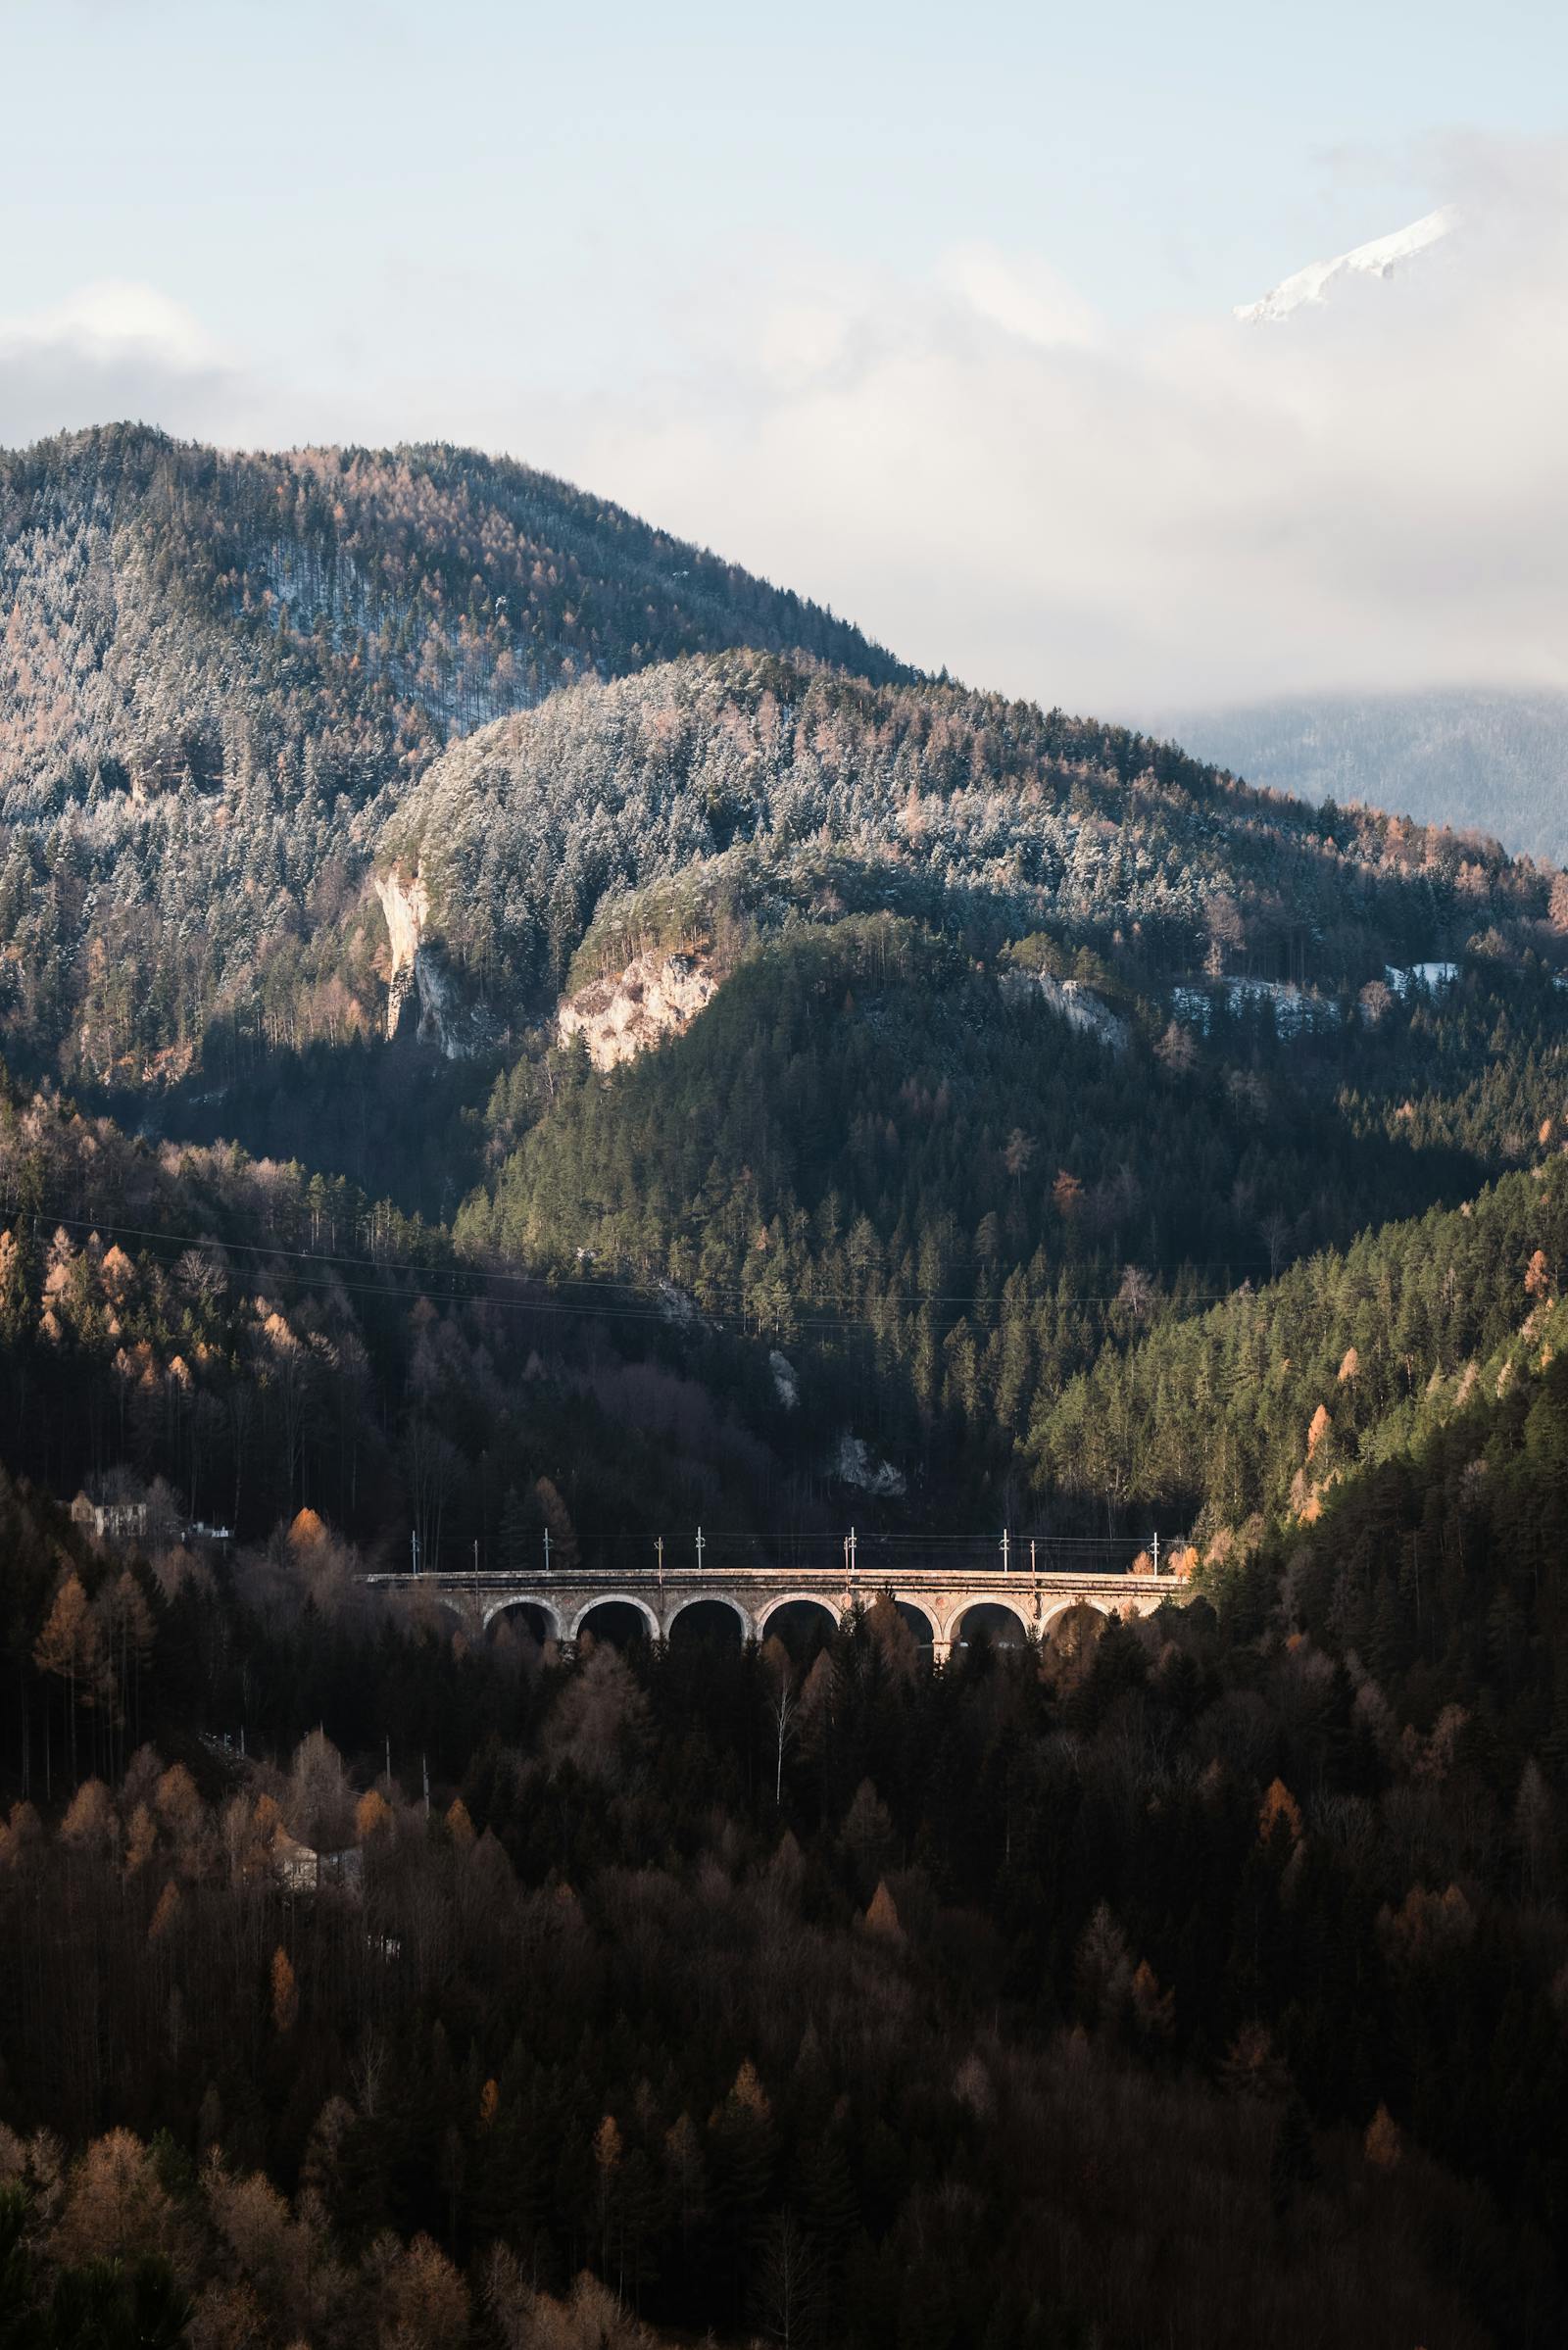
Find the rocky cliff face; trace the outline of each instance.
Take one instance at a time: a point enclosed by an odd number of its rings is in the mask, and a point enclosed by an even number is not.
[[[1092,990],[1075,979],[1058,980],[1046,973],[1009,972],[1004,975],[1002,985],[1004,1000],[1018,1003],[1038,994],[1058,1016],[1080,1032],[1092,1034],[1114,1053],[1124,1052],[1129,1040],[1128,1024]]]
[[[418,873],[409,876],[396,865],[388,873],[375,875],[375,889],[387,923],[391,954],[386,1034],[395,1039],[410,1015],[411,997],[417,1003],[416,1034],[419,1042],[436,1046],[448,1059],[462,1059],[480,1049],[488,1034],[484,1017],[464,1003],[460,989],[439,952],[424,937],[430,914],[429,891]]]
[[[617,978],[600,980],[562,1002],[558,1011],[558,1035],[563,1046],[582,1035],[594,1067],[607,1071],[628,1060],[665,1035],[681,1033],[715,995],[717,984],[699,957],[683,955],[638,956]]]
[[[391,965],[386,1032],[389,1039],[397,1035],[411,992],[416,987],[416,970],[423,932],[429,913],[429,893],[417,872],[410,879],[399,865],[386,874],[375,874],[374,885],[387,924],[391,950]]]

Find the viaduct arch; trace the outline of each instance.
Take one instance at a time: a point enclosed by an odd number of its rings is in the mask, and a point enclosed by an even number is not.
[[[521,1616],[531,1634],[535,1628],[527,1619],[537,1615],[545,1620],[547,1637],[559,1642],[564,1637],[560,1611],[551,1600],[541,1595],[526,1593],[482,1605],[482,1628],[488,1633],[510,1615]]]
[[[664,1624],[664,1638],[669,1638],[673,1633],[675,1626],[695,1608],[717,1607],[729,1611],[738,1621],[742,1642],[755,1637],[756,1629],[752,1616],[739,1600],[726,1591],[691,1592],[679,1598],[666,1614]]]
[[[651,1639],[656,1641],[662,1637],[664,1628],[655,1608],[645,1596],[611,1588],[579,1605],[571,1621],[568,1637],[573,1642],[580,1637],[589,1616],[602,1607],[616,1605],[631,1608],[642,1618]]]
[[[929,1643],[935,1652],[945,1641],[945,1629],[935,1606],[926,1599],[906,1596],[896,1592],[894,1598],[899,1614],[914,1634],[919,1644]]]
[[[826,1614],[833,1629],[837,1630],[843,1620],[844,1608],[833,1595],[820,1590],[785,1590],[759,1606],[756,1619],[758,1639],[766,1639],[768,1625],[786,1608],[794,1606],[810,1607]]]
[[[983,1611],[1012,1617],[1021,1640],[1027,1640],[1032,1632],[1039,1634],[1042,1628],[1038,1620],[1032,1623],[1019,1605],[1008,1596],[988,1594],[982,1597],[968,1599],[955,1609],[949,1619],[948,1636],[950,1644],[967,1644],[968,1637],[964,1628]],[[984,1632],[987,1628],[981,1624],[974,1629]]]

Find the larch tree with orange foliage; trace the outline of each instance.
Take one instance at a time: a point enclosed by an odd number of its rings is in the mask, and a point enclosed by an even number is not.
[[[71,1769],[74,1784],[77,1779],[77,1705],[104,1693],[106,1663],[102,1635],[79,1578],[73,1569],[62,1580],[47,1619],[33,1647],[33,1661],[39,1671],[65,1683]]]

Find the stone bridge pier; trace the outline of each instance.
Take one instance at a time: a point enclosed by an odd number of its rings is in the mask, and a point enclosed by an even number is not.
[[[970,1634],[967,1621],[977,1608],[1012,1615],[1020,1638],[1048,1639],[1078,1609],[1102,1619],[1148,1615],[1166,1602],[1185,1603],[1191,1586],[1169,1575],[909,1572],[848,1579],[842,1570],[777,1573],[749,1569],[611,1578],[583,1573],[368,1575],[362,1579],[370,1588],[423,1597],[452,1611],[471,1633],[483,1634],[511,1612],[519,1616],[541,1640],[552,1640],[568,1652],[598,1610],[612,1605],[636,1611],[653,1640],[668,1640],[688,1609],[716,1605],[734,1613],[742,1640],[764,1640],[780,1612],[805,1605],[821,1611],[835,1629],[852,1609],[889,1594],[922,1641],[928,1638],[935,1662],[944,1664]]]

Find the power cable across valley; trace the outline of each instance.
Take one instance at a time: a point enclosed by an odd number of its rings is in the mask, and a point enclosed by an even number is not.
[[[780,1318],[745,1292],[730,1288],[728,1304],[706,1305],[673,1283],[640,1282],[611,1274],[595,1278],[514,1270],[491,1264],[448,1264],[292,1247],[273,1241],[246,1239],[220,1231],[185,1232],[126,1224],[110,1211],[74,1216],[41,1204],[32,1212],[37,1222],[75,1232],[100,1233],[183,1249],[217,1248],[295,1265],[331,1268],[319,1277],[296,1276],[308,1286],[386,1299],[447,1297],[454,1302],[483,1304],[491,1309],[576,1318],[638,1321],[678,1329],[691,1323],[757,1325]],[[1002,1295],[984,1300],[962,1293],[893,1292],[889,1302],[895,1316],[944,1306],[1002,1315],[1005,1307]],[[881,1325],[866,1314],[828,1314],[808,1309],[790,1313],[796,1330],[879,1332]],[[1240,1295],[1244,1283],[1223,1290],[1171,1292],[1157,1301],[1182,1307],[1208,1307]],[[1027,1299],[1028,1307],[1058,1301],[1066,1308],[1125,1303],[1121,1290]],[[504,1284],[544,1288],[545,1297],[512,1297],[486,1295],[483,1286]],[[617,1290],[651,1301],[646,1304],[606,1302],[605,1292]],[[375,1272],[383,1277],[371,1283],[344,1279],[344,1272]],[[586,1299],[561,1296],[565,1290],[587,1290]],[[789,1298],[788,1305],[806,1307],[807,1301]]]

